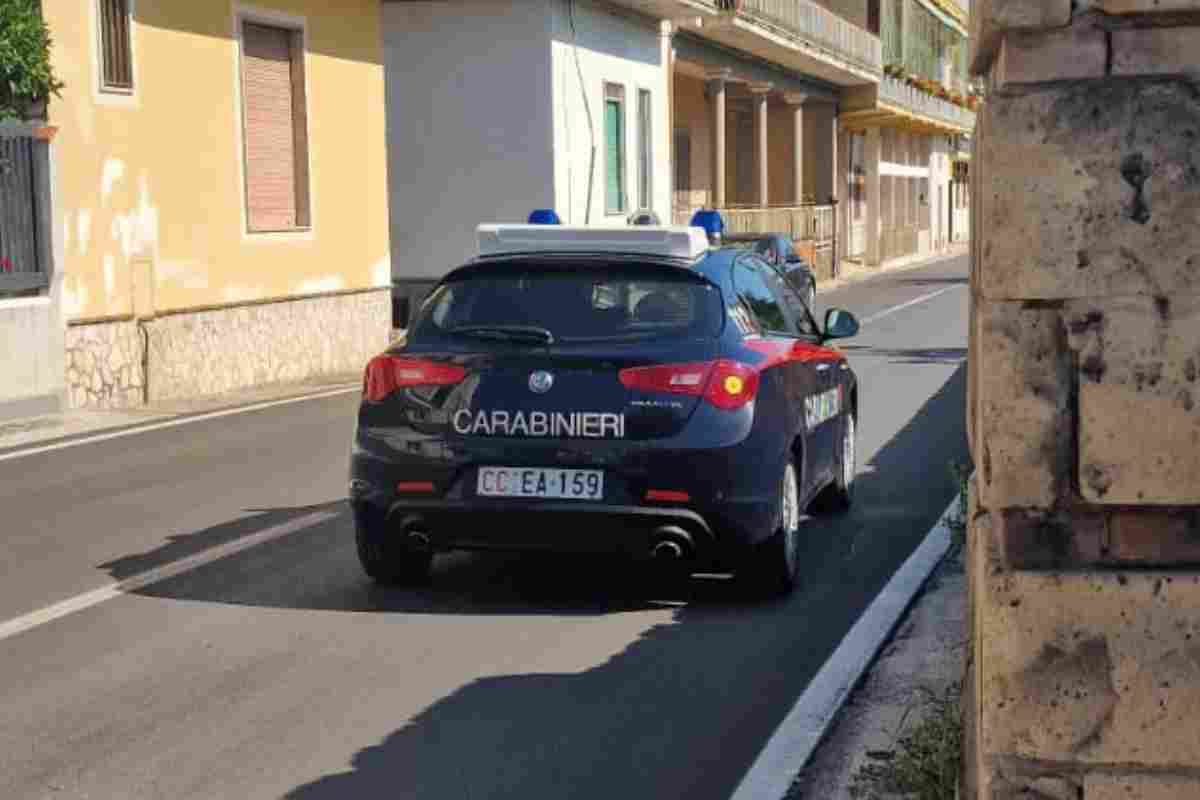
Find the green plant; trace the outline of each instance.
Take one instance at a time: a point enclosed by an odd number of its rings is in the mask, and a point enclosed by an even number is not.
[[[956,547],[960,547],[964,544],[969,520],[969,483],[972,473],[970,465],[955,461],[949,465],[950,472],[956,488],[958,505],[957,509],[946,518],[946,524],[952,535],[952,544]]]
[[[0,119],[28,119],[34,109],[53,95],[57,97],[63,85],[55,76],[50,61],[51,37],[35,0],[0,0]]]
[[[899,794],[912,800],[955,800],[961,770],[962,724],[960,713],[961,684],[951,684],[940,696],[925,689],[925,701],[919,721],[899,738],[894,749],[867,753],[868,761],[853,776],[849,792],[854,800],[873,800]],[[901,723],[902,730],[907,716]]]

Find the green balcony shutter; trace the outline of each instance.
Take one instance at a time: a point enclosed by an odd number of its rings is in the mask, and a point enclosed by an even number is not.
[[[606,212],[610,214],[622,213],[625,209],[625,177],[623,99],[623,91],[621,87],[607,86],[605,102],[605,142],[606,164]]]

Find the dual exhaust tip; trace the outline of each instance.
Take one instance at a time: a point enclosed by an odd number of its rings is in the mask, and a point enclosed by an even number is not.
[[[676,526],[663,526],[656,530],[652,537],[650,550],[651,558],[657,563],[677,563],[692,558],[695,551],[694,543],[690,534],[686,531]]]

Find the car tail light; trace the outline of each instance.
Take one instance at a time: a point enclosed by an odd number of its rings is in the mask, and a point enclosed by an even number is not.
[[[697,362],[699,363],[669,364],[620,370],[619,379],[626,388],[649,393],[665,393],[698,396],[702,394],[713,366],[713,362]]]
[[[730,360],[660,365],[624,369],[619,374],[620,381],[626,388],[649,393],[678,394],[701,397],[716,407],[726,410],[735,410],[753,400],[759,384],[759,373],[752,367]]]
[[[399,389],[423,386],[442,386],[458,384],[466,377],[466,370],[456,365],[432,361],[381,355],[368,362],[364,378],[364,398],[372,402],[380,402]]]
[[[646,492],[646,500],[653,502],[663,502],[686,503],[691,501],[689,493],[683,491],[671,490],[657,490],[651,489]]]
[[[751,402],[756,395],[760,380],[759,372],[754,368],[735,361],[723,360],[715,362],[704,396],[706,400],[718,408],[726,410],[735,410]]]

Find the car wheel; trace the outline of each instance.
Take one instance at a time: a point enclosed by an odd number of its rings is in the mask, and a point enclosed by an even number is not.
[[[388,585],[415,585],[428,579],[433,558],[432,553],[416,551],[403,545],[395,539],[396,533],[385,529],[383,525],[356,515],[356,547],[359,560],[364,572],[377,583]]]
[[[857,428],[854,413],[846,413],[838,462],[837,477],[821,494],[814,505],[816,510],[822,512],[844,512],[852,506],[853,502],[856,468]]]
[[[800,528],[799,483],[794,461],[789,459],[783,473],[779,495],[779,527],[771,537],[754,548],[748,572],[755,591],[770,597],[786,596],[797,586],[799,572]]]

